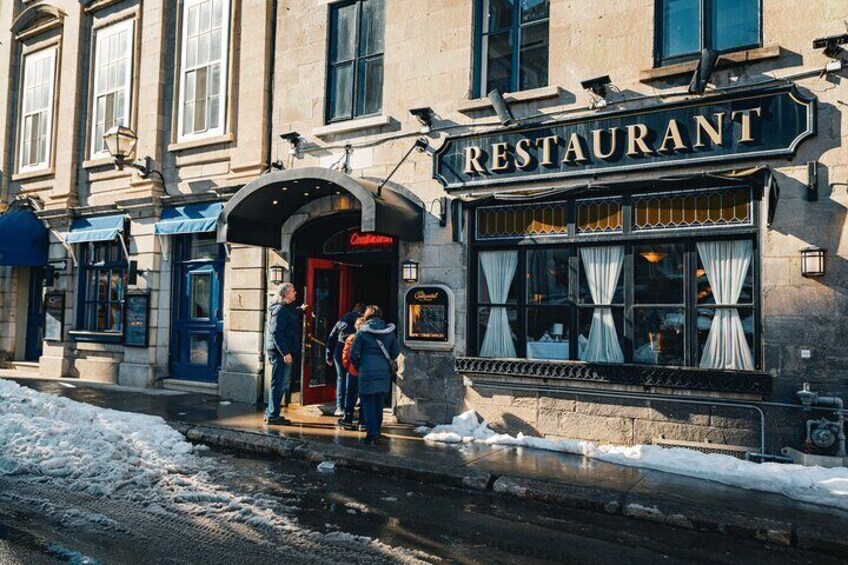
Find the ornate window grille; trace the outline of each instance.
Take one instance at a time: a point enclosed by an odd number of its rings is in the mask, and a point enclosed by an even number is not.
[[[635,196],[632,201],[633,231],[680,229],[734,225],[752,225],[751,197],[750,188],[743,188],[704,191],[676,194],[652,194]]]

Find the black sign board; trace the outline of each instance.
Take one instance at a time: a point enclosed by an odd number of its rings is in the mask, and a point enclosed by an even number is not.
[[[405,341],[446,342],[450,339],[449,329],[449,310],[450,306],[449,297],[445,289],[435,286],[421,286],[411,289],[406,296],[406,320]]]
[[[138,347],[147,347],[149,343],[149,324],[150,296],[147,291],[129,291],[125,295],[124,345]]]
[[[49,292],[45,294],[44,303],[44,340],[49,341],[62,341],[64,328],[65,296],[65,292]]]
[[[792,85],[685,101],[620,112],[600,112],[575,120],[447,138],[434,159],[434,177],[449,190],[521,182],[537,182],[602,174],[766,157],[791,157],[800,143],[816,133],[816,100],[804,98]]]

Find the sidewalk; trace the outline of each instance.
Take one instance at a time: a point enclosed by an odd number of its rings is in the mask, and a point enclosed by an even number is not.
[[[574,455],[522,448],[425,443],[410,426],[398,424],[384,427],[387,440],[381,445],[368,447],[361,443],[362,434],[337,430],[332,417],[320,417],[306,411],[287,415],[296,422],[291,426],[265,427],[261,410],[251,405],[218,401],[216,396],[161,390],[141,390],[65,379],[61,381],[15,376],[14,381],[34,389],[102,407],[161,416],[191,440],[216,446],[318,462],[329,459],[336,461],[338,473],[347,468],[472,489],[491,490],[501,494],[640,519],[695,530],[717,532],[738,537],[826,552],[841,557],[848,555],[848,512],[795,501],[776,494],[751,491],[668,473],[615,465]]]

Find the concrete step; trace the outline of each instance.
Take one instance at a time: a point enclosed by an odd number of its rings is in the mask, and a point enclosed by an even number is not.
[[[163,389],[208,394],[217,395],[218,391],[218,384],[215,382],[210,383],[175,379],[163,379]]]
[[[38,374],[40,369],[38,362],[11,361],[7,364],[11,365],[9,368],[15,371],[28,374]]]

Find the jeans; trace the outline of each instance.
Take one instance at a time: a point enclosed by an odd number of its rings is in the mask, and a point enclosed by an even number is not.
[[[343,347],[336,346],[333,357],[335,371],[337,376],[336,387],[336,411],[340,411],[344,410],[346,403],[346,383],[347,371],[343,366],[341,356],[342,358]]]
[[[271,365],[272,373],[268,404],[265,415],[266,419],[279,417],[283,400],[288,392],[293,365],[293,362],[286,364],[281,354],[275,350],[271,350],[267,352]]]
[[[361,416],[364,421],[366,429],[366,439],[375,439],[380,433],[380,429],[382,425],[383,409],[385,401],[386,393],[376,393],[376,394],[361,395]]]
[[[348,373],[346,383],[346,395],[344,419],[347,421],[352,421],[354,413],[356,402],[358,398],[358,376],[355,376]]]

